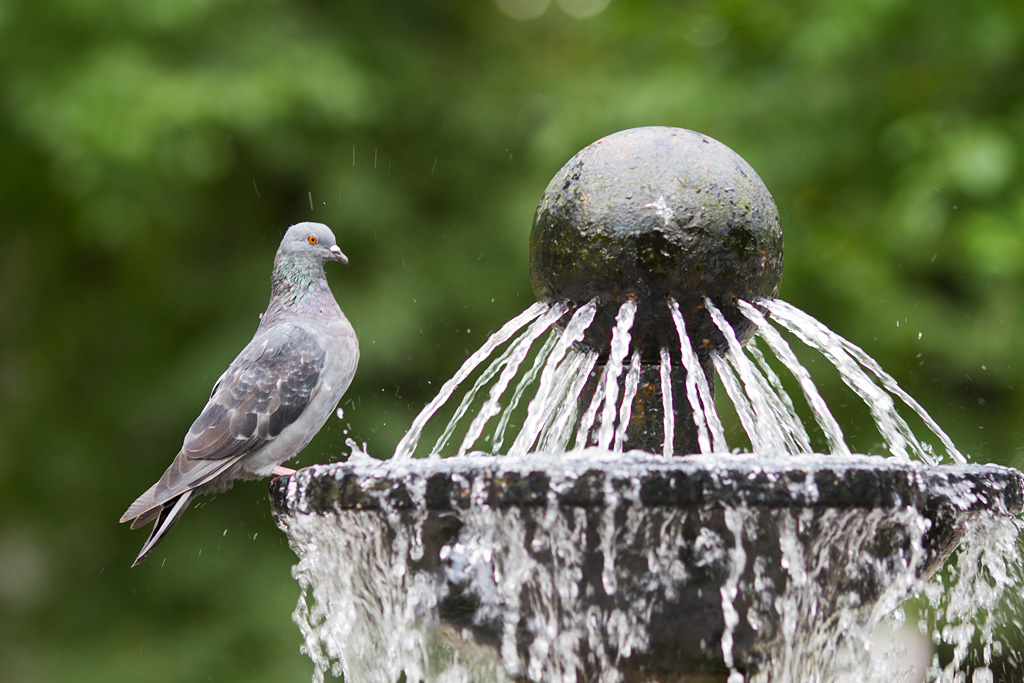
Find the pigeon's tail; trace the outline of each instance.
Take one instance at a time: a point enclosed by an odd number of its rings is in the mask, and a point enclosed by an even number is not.
[[[145,516],[147,519],[155,517],[155,522],[148,538],[132,565],[136,566],[146,559],[151,552],[165,536],[178,520],[190,503],[195,491],[191,489],[165,502],[161,507],[154,511],[157,514]],[[136,529],[136,523],[131,526]]]

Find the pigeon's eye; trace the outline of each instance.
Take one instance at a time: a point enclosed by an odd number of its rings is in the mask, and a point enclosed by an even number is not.
[[[307,237],[307,241],[312,245],[312,244],[316,244],[318,243],[318,239],[315,235],[310,235]]]

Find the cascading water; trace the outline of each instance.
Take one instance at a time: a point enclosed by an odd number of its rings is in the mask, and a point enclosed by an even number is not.
[[[711,317],[728,342],[723,354],[712,354],[712,363],[737,415],[751,452],[851,454],[840,426],[812,380],[776,324],[832,363],[844,381],[871,411],[880,444],[894,457],[906,462],[966,464],[966,458],[920,404],[899,387],[895,380],[862,350],[809,315],[780,300],[759,300],[755,305],[738,299],[734,304],[756,327],[754,343],[740,344],[728,322],[711,301],[705,303]],[[528,415],[508,454],[565,450],[566,430],[575,427],[575,448],[591,445],[620,451],[631,416],[631,406],[641,387],[639,351],[630,352],[629,335],[636,304],[628,300],[620,309],[621,324],[614,329],[612,352],[597,379],[590,400],[576,425],[568,424],[584,393],[585,368],[593,367],[597,357],[594,349],[570,347],[584,336],[597,308],[592,303],[577,309],[564,332],[554,332],[543,342],[539,341],[566,311],[563,302],[533,306],[520,317],[521,329],[501,329],[485,346],[496,356],[467,392],[432,449],[418,455],[441,458],[461,423],[473,418],[454,455],[500,453],[510,421],[526,392],[532,389]],[[676,400],[686,399],[688,408],[682,412],[698,432],[696,453],[733,452],[749,449],[728,441],[708,381],[693,352],[680,354],[687,383],[685,395],[675,398],[670,380],[675,348],[660,347],[658,392],[662,414],[673,417],[663,423],[658,453],[673,454]],[[459,383],[470,377],[490,356],[482,353],[467,360],[455,378],[419,416],[394,453],[396,461],[416,456],[422,426],[431,421]],[[780,361],[798,387],[821,437],[815,445],[781,379],[766,359],[765,352]],[[679,320],[677,345],[684,350],[692,347],[676,303],[669,301],[669,312]],[[921,440],[910,427],[900,408],[919,420],[937,445]],[[486,400],[474,414],[468,409],[493,379]],[[520,377],[513,399],[502,408],[502,401],[514,378]],[[540,347],[527,371],[523,367],[534,344]],[[540,434],[557,433],[555,441],[539,439]],[[498,418],[493,433],[485,431],[492,418]]]
[[[464,365],[417,417],[389,460],[381,462],[354,451],[348,463],[308,468],[274,483],[275,514],[300,559],[293,572],[304,591],[295,615],[320,681],[329,669],[351,681],[644,681],[900,681],[891,662],[869,658],[866,646],[876,626],[912,593],[928,602],[919,625],[933,642],[954,645],[953,662],[932,661],[929,680],[955,681],[972,645],[982,650],[974,681],[993,680],[985,666],[999,647],[999,604],[1006,587],[1018,583],[1016,516],[1024,505],[1024,479],[1015,469],[970,465],[928,413],[862,350],[797,308],[775,298],[781,273],[781,234],[773,202],[753,170],[720,143],[681,129],[651,128],[619,132],[584,149],[555,176],[538,208],[531,240],[531,272],[540,301],[502,327]],[[856,455],[792,344],[821,353],[870,413],[887,457]],[[958,546],[951,570],[936,571]]]

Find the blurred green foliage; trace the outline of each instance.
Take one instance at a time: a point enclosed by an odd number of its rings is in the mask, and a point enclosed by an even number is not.
[[[582,146],[617,129],[654,124],[693,128],[722,141],[747,158],[773,192],[782,216],[788,257],[782,295],[874,354],[976,460],[1023,465],[1024,315],[1024,5],[1017,0],[922,4],[905,0],[800,2],[623,0],[344,3],[219,0],[58,0],[46,3],[9,0],[0,7],[0,660],[5,681],[304,681],[312,669],[289,617],[298,591],[288,572],[294,558],[270,519],[264,484],[247,484],[192,510],[147,564],[128,570],[145,534],[116,524],[120,513],[164,470],[216,377],[249,337],[268,297],[272,256],[285,226],[308,218],[332,225],[353,265],[329,270],[334,290],[362,338],[362,366],[344,402],[345,421],[331,423],[298,459],[300,465],[339,459],[347,435],[387,455],[417,410],[487,334],[531,302],[525,247],[535,204],[554,172]]]

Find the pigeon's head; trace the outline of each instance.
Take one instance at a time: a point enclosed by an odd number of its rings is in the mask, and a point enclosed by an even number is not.
[[[292,258],[305,259],[321,264],[330,261],[337,261],[347,265],[348,260],[338,246],[333,232],[325,224],[310,222],[304,222],[293,225],[286,231],[278,251],[278,257],[287,256]]]

